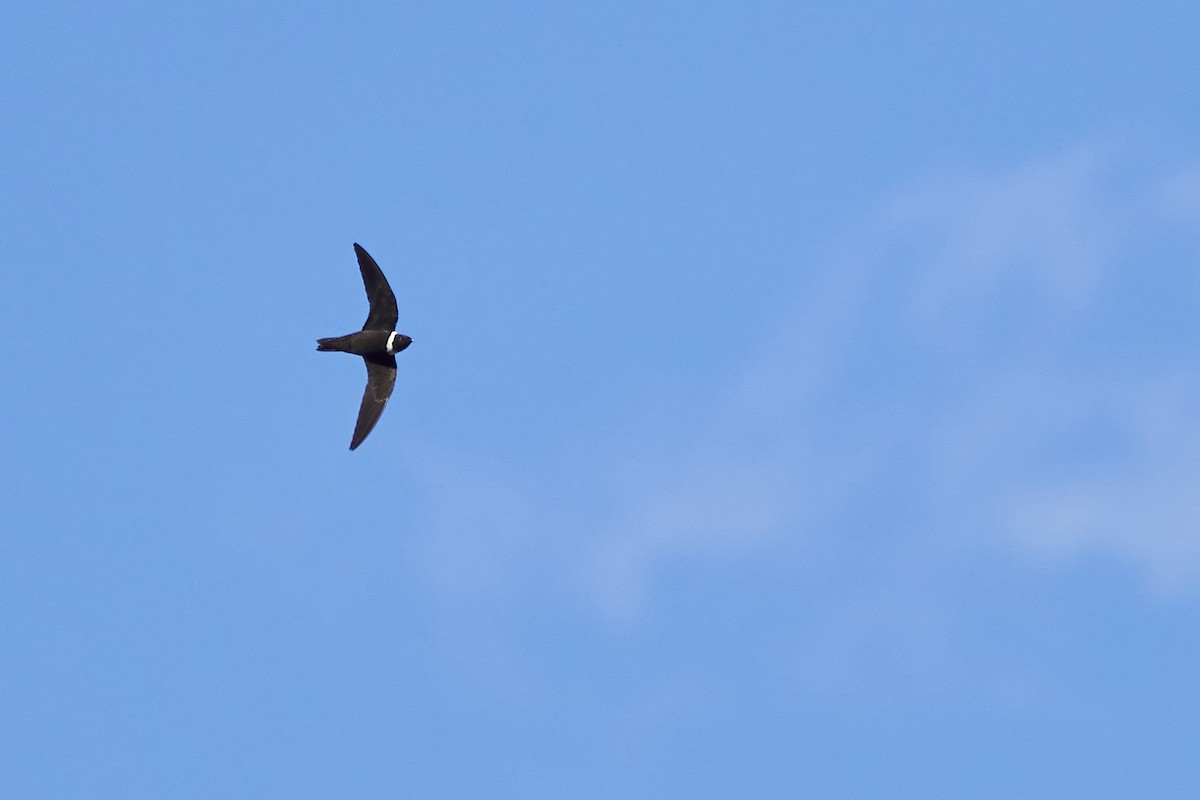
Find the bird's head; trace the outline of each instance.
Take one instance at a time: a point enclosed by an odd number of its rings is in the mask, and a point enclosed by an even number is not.
[[[387,344],[387,353],[394,354],[404,350],[414,341],[408,336],[394,331],[389,338]]]

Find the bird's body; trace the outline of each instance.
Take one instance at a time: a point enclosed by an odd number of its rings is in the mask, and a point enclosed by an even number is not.
[[[339,337],[318,339],[318,351],[335,351],[346,352],[365,357],[380,357],[394,354],[404,347],[397,347],[396,342],[403,336],[393,331],[375,330],[364,330]],[[393,350],[389,351],[387,345],[389,339],[393,339]]]
[[[357,242],[354,246],[370,305],[370,311],[361,331],[342,336],[317,340],[317,350],[347,352],[363,357],[368,373],[368,381],[363,397],[350,449],[355,450],[375,426],[393,390],[396,374],[395,354],[405,349],[412,342],[411,338],[394,330],[398,317],[396,302],[391,289],[375,261]]]

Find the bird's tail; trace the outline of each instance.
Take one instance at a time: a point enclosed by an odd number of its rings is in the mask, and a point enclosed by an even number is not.
[[[338,337],[317,339],[317,351],[332,351],[349,352],[349,348],[348,344],[350,335]]]

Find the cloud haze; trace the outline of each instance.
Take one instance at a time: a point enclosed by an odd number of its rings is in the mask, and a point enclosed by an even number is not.
[[[682,574],[731,576],[769,562],[795,588],[797,611],[777,649],[801,685],[817,692],[881,669],[922,684],[951,686],[964,658],[954,641],[972,568],[989,559],[1009,560],[1041,574],[1094,555],[1118,560],[1154,592],[1190,590],[1200,577],[1200,506],[1192,499],[1200,474],[1200,440],[1186,433],[1200,390],[1190,365],[1195,346],[1177,331],[1155,327],[1160,307],[1193,308],[1197,297],[1187,264],[1156,262],[1156,241],[1183,236],[1200,184],[1187,167],[1132,174],[1116,148],[1083,144],[1039,160],[1002,169],[947,167],[890,193],[798,273],[794,297],[779,304],[776,321],[736,367],[712,387],[680,386],[644,400],[603,433],[583,430],[546,467],[539,461],[484,465],[466,454],[447,459],[431,446],[421,459],[441,459],[447,472],[428,481],[436,503],[424,509],[428,537],[412,555],[431,592],[459,618],[504,628],[533,607],[558,606],[617,632],[649,623]],[[995,677],[991,692],[1029,692],[1028,676],[1019,669]]]

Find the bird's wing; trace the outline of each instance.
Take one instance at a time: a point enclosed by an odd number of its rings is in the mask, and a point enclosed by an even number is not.
[[[367,368],[368,378],[349,450],[355,450],[366,438],[378,421],[393,390],[396,376],[396,362],[393,356],[386,356],[375,358],[363,357]]]
[[[363,330],[371,329],[393,331],[397,325],[398,313],[395,297],[385,277],[374,259],[356,242],[354,246],[370,307],[369,315],[363,326]]]

